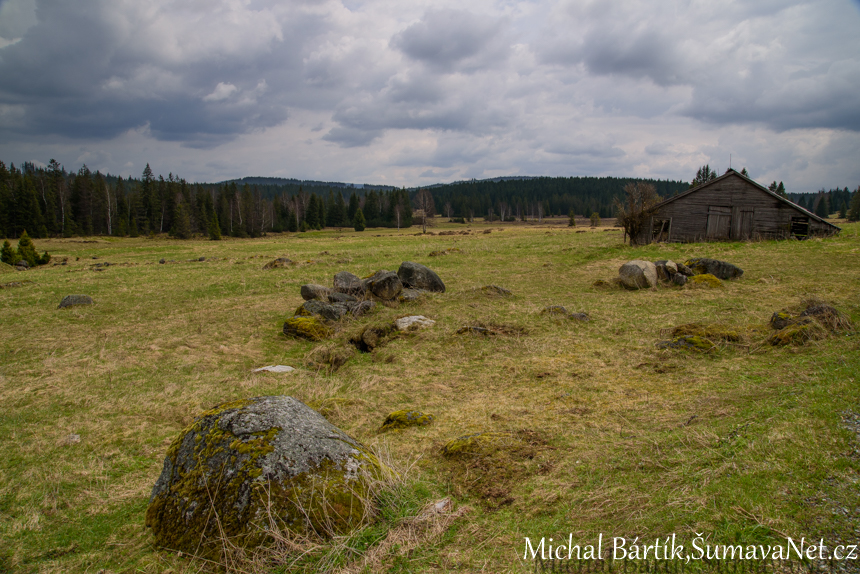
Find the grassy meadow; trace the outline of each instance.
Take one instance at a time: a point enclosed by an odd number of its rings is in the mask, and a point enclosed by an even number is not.
[[[424,503],[450,495],[463,515],[405,553],[389,543],[364,570],[383,572],[531,572],[534,564],[523,558],[525,536],[594,541],[598,535],[650,539],[675,533],[688,539],[700,532],[712,543],[758,544],[790,537],[856,543],[860,508],[860,447],[849,423],[860,410],[860,336],[846,332],[800,346],[772,347],[764,343],[771,314],[813,297],[833,304],[860,326],[860,224],[845,224],[839,237],[803,241],[656,245],[632,248],[622,243],[620,230],[568,228],[565,220],[543,225],[439,224],[428,236],[409,230],[333,230],[242,239],[176,241],[167,238],[34,240],[37,248],[68,264],[0,274],[0,283],[24,282],[0,292],[0,572],[198,572],[208,565],[156,548],[143,523],[148,499],[170,443],[200,412],[225,401],[279,393],[324,407],[328,420],[382,453],[406,476],[410,513]],[[427,265],[443,278],[448,291],[347,323],[329,343],[290,340],[282,334],[283,321],[303,302],[298,289],[307,282],[328,285],[341,269],[363,276],[410,260]],[[597,279],[613,280],[620,265],[631,259],[684,259],[711,256],[743,267],[744,277],[716,289],[666,288],[636,292],[592,286]],[[363,324],[415,314],[436,320],[432,328],[397,338],[371,353],[358,353],[333,373],[307,361],[320,345],[340,345]],[[723,343],[710,353],[655,348],[674,326],[693,322],[718,323],[740,332],[740,342]],[[516,448],[453,462],[439,452],[451,438],[484,431],[506,431],[518,438]],[[404,512],[384,516],[354,542],[337,567],[355,566],[404,520]],[[435,414],[432,425],[382,433],[378,430],[388,412],[409,408]],[[540,314],[550,304],[590,314],[586,324]],[[290,566],[269,564],[271,571],[314,570],[323,546]],[[56,307],[67,294],[90,294],[97,304],[60,310]],[[255,367],[279,363],[300,369],[292,374],[251,373]],[[493,297],[478,289],[490,283],[512,290],[513,297]],[[461,326],[492,326],[495,335],[456,334]],[[264,264],[282,255],[298,264],[264,271]],[[460,249],[432,258],[431,251]]]

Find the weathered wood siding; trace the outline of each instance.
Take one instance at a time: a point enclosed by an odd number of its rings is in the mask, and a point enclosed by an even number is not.
[[[756,238],[786,238],[790,236],[792,218],[808,218],[810,235],[828,235],[834,233],[835,229],[810,217],[802,211],[768,194],[739,176],[734,176],[715,182],[663,206],[653,216],[651,225],[646,225],[639,238],[642,243],[650,243],[655,223],[661,220],[672,219],[668,240],[672,242],[682,242],[716,240],[738,240]]]

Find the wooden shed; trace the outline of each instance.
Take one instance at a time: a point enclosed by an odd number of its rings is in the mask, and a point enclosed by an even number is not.
[[[638,239],[640,243],[761,239],[782,239],[792,237],[803,239],[812,236],[824,236],[838,233],[841,229],[730,168],[725,174],[715,179],[679,194],[658,204],[650,221],[643,229]]]

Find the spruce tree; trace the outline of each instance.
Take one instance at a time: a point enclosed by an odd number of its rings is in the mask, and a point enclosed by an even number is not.
[[[7,264],[12,265],[16,264],[20,259],[17,254],[12,248],[8,240],[5,240],[1,250],[0,248],[0,261]]]
[[[600,225],[601,219],[598,212],[593,212],[590,217],[591,225],[591,227],[597,227]]]
[[[575,218],[575,214],[573,209],[572,208],[569,212],[569,222],[568,226],[571,227],[576,227]]]
[[[309,201],[305,219],[308,228],[317,229],[319,225],[319,215],[318,200],[316,194],[312,194]]]
[[[347,212],[347,218],[350,223],[354,218],[356,213],[360,207],[358,198],[355,192],[352,192],[349,201]]]
[[[839,218],[843,219],[847,219],[848,210],[845,201],[842,201],[839,212]]]
[[[854,192],[852,197],[848,213],[848,220],[852,222],[860,221],[860,187]]]
[[[208,231],[210,240],[220,240],[222,239],[220,227],[218,220],[217,213],[213,212],[212,217],[209,224]]]
[[[359,232],[365,230],[366,223],[364,215],[361,208],[357,209],[357,210],[353,219],[354,229]]]
[[[171,231],[174,237],[181,239],[190,239],[192,235],[190,219],[183,203],[179,203],[176,207],[173,224]]]
[[[17,251],[18,259],[27,261],[30,267],[34,267],[38,265],[40,261],[40,258],[35,249],[35,246],[25,230],[24,230],[19,239]]]

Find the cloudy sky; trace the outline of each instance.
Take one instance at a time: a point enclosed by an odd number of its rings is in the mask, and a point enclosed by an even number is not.
[[[156,174],[172,172],[193,181],[216,181],[248,174],[408,186],[504,175],[618,175],[690,180],[703,163],[721,171],[745,166],[757,181],[784,180],[789,192],[860,184],[860,0],[661,0],[655,3],[632,0],[153,0],[0,0],[0,161],[45,164],[53,157],[74,171],[84,163],[94,170],[138,177],[148,161]]]

